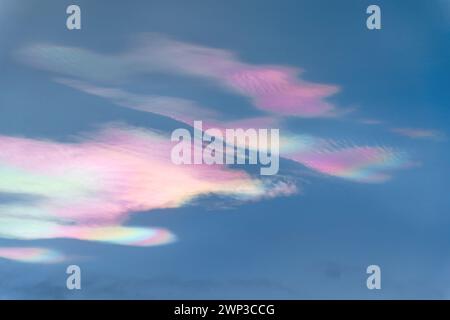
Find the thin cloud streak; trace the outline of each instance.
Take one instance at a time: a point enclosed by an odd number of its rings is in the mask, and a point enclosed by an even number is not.
[[[31,247],[0,247],[0,258],[24,263],[43,264],[47,264],[60,263],[64,261],[65,257],[59,251],[45,248]]]
[[[390,131],[400,135],[406,137],[413,139],[423,139],[438,140],[442,140],[446,137],[445,136],[444,134],[438,131],[434,130],[415,128],[392,128]]]

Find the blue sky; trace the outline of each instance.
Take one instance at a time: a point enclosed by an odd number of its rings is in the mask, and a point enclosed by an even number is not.
[[[315,154],[282,154],[279,176],[266,179],[255,176],[251,168],[227,168],[214,173],[223,177],[246,171],[243,183],[251,187],[261,182],[268,188],[257,192],[269,193],[277,183],[296,185],[297,193],[251,198],[227,194],[221,178],[211,186],[219,191],[215,195],[200,190],[196,196],[174,206],[153,202],[149,193],[140,205],[133,197],[133,209],[123,213],[113,222],[125,227],[162,228],[177,237],[172,243],[142,247],[72,237],[68,234],[22,238],[24,233],[36,231],[16,224],[17,234],[0,229],[0,248],[32,247],[51,249],[65,256],[59,263],[33,263],[0,258],[0,298],[76,299],[80,298],[145,299],[195,299],[434,298],[449,298],[450,262],[447,254],[450,244],[449,152],[450,8],[447,1],[376,1],[382,12],[382,30],[369,31],[365,24],[368,1],[135,1],[131,5],[118,1],[76,1],[82,12],[82,30],[68,31],[65,26],[67,1],[42,1],[26,2],[1,0],[0,9],[0,167],[24,166],[25,173],[13,187],[0,183],[0,218],[11,217],[11,207],[29,208],[14,214],[24,216],[38,208],[38,221],[47,219],[38,199],[39,181],[30,178],[29,167],[41,156],[56,167],[63,182],[68,168],[60,167],[57,151],[70,153],[72,146],[89,142],[95,146],[85,155],[106,161],[95,165],[108,167],[108,157],[100,157],[99,127],[132,134],[134,129],[169,131],[185,126],[168,111],[136,110],[135,101],[148,101],[148,96],[182,99],[216,113],[223,122],[260,117],[281,120],[280,131],[292,133],[294,141],[306,135],[319,145],[324,143],[332,158],[344,149],[350,151],[350,161],[358,161],[359,151],[369,149],[395,164],[386,169],[385,162],[366,169],[371,172],[365,181],[349,174],[326,171],[317,165]],[[288,85],[301,89],[317,83],[318,93],[304,103],[291,105],[280,111],[287,91],[276,94],[274,105],[266,102],[273,97],[238,86],[214,63],[224,62],[243,73],[284,72],[286,67],[303,70],[288,79]],[[66,270],[68,264],[78,264],[82,270],[82,291],[70,291],[65,288]],[[366,266],[377,263],[382,269],[382,290],[370,290],[366,286]],[[100,224],[108,207],[102,197],[93,196],[98,210],[93,213]],[[318,111],[325,104],[337,112],[332,117],[324,113],[308,114],[307,107]],[[86,221],[75,212],[75,217],[63,216],[85,226]],[[104,88],[121,90],[121,100],[116,97]],[[192,51],[197,50],[213,63],[205,63]],[[163,180],[159,187],[164,191],[175,186]],[[189,184],[177,185],[181,194],[189,191]],[[55,194],[43,194],[52,201],[63,201]],[[53,147],[40,147],[44,141],[51,141]],[[327,95],[327,85],[338,90]],[[390,178],[377,181],[378,174],[386,175]],[[119,149],[127,146],[111,141]],[[151,174],[154,167],[142,169]]]

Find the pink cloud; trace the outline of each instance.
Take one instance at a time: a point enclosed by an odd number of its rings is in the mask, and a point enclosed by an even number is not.
[[[94,135],[86,135],[79,143],[66,143],[4,136],[0,136],[0,192],[29,195],[33,201],[0,205],[0,237],[18,239],[72,238],[81,240],[111,242],[116,244],[140,246],[158,245],[172,242],[176,238],[167,229],[125,226],[121,225],[131,213],[166,208],[176,208],[187,204],[200,195],[217,194],[244,201],[292,193],[295,188],[287,184],[271,183],[250,177],[247,173],[220,165],[191,165],[177,166],[170,161],[170,153],[172,145],[169,139],[149,130],[119,126],[109,127]]]
[[[28,263],[40,263],[44,264],[57,263],[64,261],[64,256],[58,251],[45,248],[23,247],[0,247],[0,258],[21,262]]]
[[[287,138],[282,146],[281,155],[322,174],[341,178],[356,182],[371,183],[379,183],[387,181],[391,176],[391,172],[400,169],[407,168],[413,165],[406,153],[389,147],[375,146],[356,146],[318,138],[310,136],[292,136]]]
[[[242,67],[226,76],[224,80],[230,87],[244,95],[251,97],[257,107],[264,110],[283,115],[292,115],[306,117],[334,116],[335,112],[334,107],[324,99],[336,93],[339,89],[335,86],[316,84],[298,80],[298,71],[294,69],[266,66],[268,67]]]
[[[274,65],[255,65],[241,61],[233,52],[174,40],[157,34],[148,34],[140,37],[136,45],[123,53],[109,55],[96,53],[80,48],[41,44],[29,46],[19,51],[19,59],[41,69],[47,70],[61,74],[88,80],[117,82],[122,81],[136,74],[149,73],[167,73],[202,78],[215,83],[230,91],[250,98],[255,107],[270,113],[303,117],[328,117],[340,114],[331,103],[327,102],[327,98],[335,94],[339,90],[337,86],[314,83],[299,79],[299,72],[297,68]],[[120,92],[114,93],[120,96]]]
[[[382,182],[390,179],[390,172],[409,165],[406,154],[393,148],[385,147],[358,146],[342,144],[336,142],[308,136],[299,136],[293,135],[281,129],[281,138],[287,143],[281,153],[282,157],[296,161],[309,168],[324,174],[359,182]],[[106,98],[117,104],[141,111],[157,113],[185,123],[192,126],[195,118],[202,118],[202,111],[195,107],[191,110],[182,107],[194,103],[187,100],[178,106],[172,101],[173,106],[169,103],[163,107],[157,104],[147,103],[144,109],[136,105],[137,101],[151,101],[142,96],[129,93],[125,91],[102,87],[98,87],[77,81],[63,81],[63,83],[85,92]],[[209,113],[203,125],[203,130],[214,128],[219,129],[225,138],[225,129],[272,128],[281,127],[280,118],[271,116],[259,117],[228,121],[218,121],[221,116],[217,113]],[[379,121],[370,120],[370,125]],[[255,150],[258,146],[249,146]],[[231,141],[224,141],[230,143]]]
[[[139,46],[129,54],[133,60],[139,62],[143,69],[150,70],[158,69],[173,73],[179,73],[194,76],[208,78],[235,92],[251,98],[257,108],[277,114],[307,117],[335,116],[335,107],[324,100],[338,91],[338,87],[330,85],[316,84],[305,81],[301,81],[298,77],[299,72],[296,68],[272,65],[254,65],[243,62],[233,53],[229,51],[201,46],[174,40],[158,35],[151,34],[140,38]]]

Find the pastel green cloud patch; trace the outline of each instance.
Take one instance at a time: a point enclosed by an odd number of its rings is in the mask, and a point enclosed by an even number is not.
[[[76,198],[84,196],[96,190],[94,184],[94,178],[87,175],[73,172],[69,172],[63,175],[50,175],[33,172],[10,166],[0,165],[0,192],[28,194],[42,196],[48,196],[62,198]]]

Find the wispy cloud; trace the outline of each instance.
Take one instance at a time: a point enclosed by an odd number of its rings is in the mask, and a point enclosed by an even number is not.
[[[118,88],[99,86],[78,80],[62,78],[57,78],[55,81],[86,93],[107,99],[113,103],[120,106],[144,112],[148,112],[165,116],[192,126],[193,120],[204,119],[215,119],[220,118],[218,114],[209,108],[203,107],[191,100],[171,96],[135,94]]]
[[[309,168],[320,173],[345,179],[357,182],[372,183],[377,183],[384,182],[391,177],[390,173],[396,170],[409,167],[413,165],[407,153],[390,147],[378,146],[356,146],[347,142],[337,142],[332,140],[322,139],[306,135],[294,135],[286,137],[281,146],[282,147],[281,154],[285,157],[300,163]]]
[[[74,47],[70,47],[44,43],[40,43],[27,46],[17,52],[17,58],[22,61],[34,67],[39,69],[77,78],[106,82],[121,82],[137,72],[134,67],[128,60],[117,55],[109,55],[100,53],[96,53],[86,49]]]
[[[334,114],[335,108],[323,99],[334,94],[339,90],[336,86],[320,84],[303,81],[298,78],[300,70],[296,68],[274,65],[253,65],[242,61],[232,52],[226,50],[207,47],[174,40],[160,35],[151,34],[141,36],[138,47],[128,55],[135,61],[140,61],[140,65],[145,69],[158,69],[177,74],[183,74],[211,79],[226,88],[247,97],[251,98],[255,106],[263,110],[278,114],[314,117],[330,116]]]
[[[204,129],[213,128],[217,128],[223,130],[233,128],[241,128],[245,129],[252,128],[266,128],[278,126],[281,118],[272,116],[265,116],[245,118],[240,118],[236,120],[224,120],[225,114],[215,111],[209,108],[198,105],[195,101],[169,96],[136,94],[114,87],[97,86],[87,82],[72,79],[58,78],[55,81],[88,94],[104,98],[117,105],[139,111],[152,113],[164,116],[191,126],[195,120],[202,120]]]
[[[362,124],[371,125],[379,125],[383,124],[383,121],[375,119],[367,118],[362,118],[364,119],[359,119],[358,122]]]
[[[31,247],[0,247],[0,258],[21,262],[28,263],[39,263],[43,264],[54,263],[58,263],[64,261],[65,258],[63,254],[58,251],[50,249],[45,248]]]
[[[339,90],[336,86],[310,83],[299,78],[300,72],[297,68],[273,65],[253,65],[243,62],[233,52],[177,41],[160,35],[150,34],[141,37],[135,46],[119,54],[100,54],[85,49],[42,44],[27,47],[19,52],[20,58],[33,66],[71,78],[56,78],[57,82],[88,94],[104,98],[117,105],[134,110],[162,115],[191,126],[195,120],[204,120],[203,130],[216,127],[220,132],[230,128],[264,128],[276,126],[281,129],[281,156],[294,161],[318,173],[364,183],[380,183],[389,179],[393,171],[411,166],[408,154],[395,148],[383,146],[363,146],[305,135],[292,134],[283,129],[282,120],[290,116],[313,117],[332,117],[344,112],[325,100]],[[33,201],[19,201],[0,205],[0,237],[16,239],[42,239],[65,238],[137,246],[163,245],[172,242],[177,238],[169,230],[155,227],[138,227],[121,225],[131,213],[156,209],[180,207],[203,195],[218,194],[233,200],[245,201],[289,195],[298,192],[294,184],[280,180],[254,178],[245,172],[220,165],[177,166],[170,161],[171,140],[154,131],[124,126],[110,126],[97,133],[85,135],[75,144],[4,136],[0,138],[0,192],[31,196]],[[255,107],[266,111],[266,115],[246,119],[226,120],[223,114],[190,100],[176,97],[133,93],[111,85],[125,81],[135,75],[152,72],[187,76],[205,79],[229,91],[249,98]],[[396,133],[417,137],[432,136],[430,132],[396,128]],[[380,122],[368,119],[360,121],[366,124],[379,124]],[[96,82],[109,83],[100,85]]]
[[[445,136],[443,133],[436,130],[423,129],[417,128],[394,128],[390,130],[397,134],[414,139],[422,139],[441,140],[445,138]]]
[[[293,160],[311,169],[320,173],[358,182],[378,183],[387,181],[390,177],[389,173],[397,169],[408,167],[410,162],[408,155],[404,152],[391,147],[381,146],[360,146],[348,143],[340,143],[335,141],[318,138],[313,136],[292,134],[285,130],[281,130],[282,145],[280,155],[285,158]],[[161,106],[151,103],[152,99],[148,99],[144,96],[132,94],[125,91],[96,86],[78,81],[65,80],[60,82],[87,93],[103,97],[117,104],[141,111],[157,113],[185,123],[191,126],[196,117],[200,118],[203,111],[199,111],[194,102],[189,101],[181,103],[177,106],[176,99],[168,97],[168,101],[173,100],[173,105]],[[264,128],[283,125],[278,117],[268,117],[250,118],[233,121],[219,121],[220,115],[216,113],[204,113],[209,115],[202,118],[206,120],[202,129],[216,128],[220,130],[225,137],[225,128]],[[146,101],[145,107],[139,105],[139,101]],[[374,120],[368,120],[370,124],[381,123]],[[250,148],[257,149],[253,144]],[[193,106],[192,112],[188,107]],[[178,112],[171,112],[176,108]],[[246,147],[242,144],[241,149]]]
[[[158,34],[147,34],[141,36],[136,45],[124,52],[110,55],[97,53],[81,48],[44,44],[31,45],[19,51],[19,58],[35,67],[65,75],[88,80],[116,82],[124,80],[136,74],[158,72],[196,77],[212,81],[227,90],[250,98],[255,107],[271,113],[304,117],[326,117],[335,116],[340,112],[325,99],[338,91],[338,86],[307,82],[299,78],[300,70],[296,68],[276,65],[253,65],[242,61],[232,52],[222,49],[217,49],[174,40]]]

